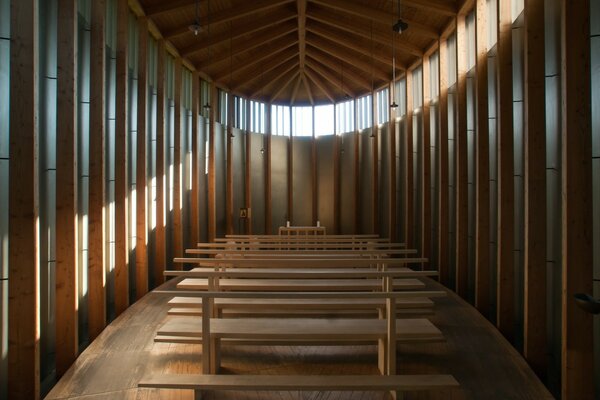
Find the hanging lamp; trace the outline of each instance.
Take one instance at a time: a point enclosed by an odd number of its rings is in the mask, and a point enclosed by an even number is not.
[[[199,1],[201,0],[196,0],[195,5],[195,18],[194,23],[188,26],[188,29],[192,32],[193,32],[196,37],[201,32],[201,27],[199,15]]]

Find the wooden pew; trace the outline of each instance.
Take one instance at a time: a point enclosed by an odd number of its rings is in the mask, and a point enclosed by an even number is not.
[[[230,258],[226,259],[216,258],[195,258],[189,257],[174,258],[173,263],[192,264],[205,267],[247,267],[270,268],[346,268],[379,266],[386,267],[392,267],[405,266],[411,264],[421,264],[427,262],[428,258],[416,257],[390,258],[375,258],[377,259],[352,257],[346,258],[339,258],[333,257],[327,258],[283,257],[255,258]]]

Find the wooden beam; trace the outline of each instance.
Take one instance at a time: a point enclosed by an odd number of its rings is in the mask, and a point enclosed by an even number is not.
[[[263,157],[265,169],[265,202],[264,206],[265,208],[264,212],[265,218],[265,232],[268,234],[272,234],[271,230],[272,224],[272,191],[271,168],[271,151],[272,129],[272,119],[271,121],[272,105],[267,102],[266,109],[266,134],[263,138],[263,142],[264,148]]]
[[[40,319],[39,298],[40,294],[39,269],[39,193],[38,189],[39,175],[38,155],[39,129],[38,123],[39,101],[38,0],[25,0],[11,3],[10,106],[10,161],[9,184],[9,232],[10,242],[8,258],[9,272],[8,286],[9,292],[8,315],[8,368],[7,377],[9,398],[19,400],[38,399],[40,395]]]
[[[353,157],[354,195],[354,233],[357,234],[362,231],[360,218],[362,210],[360,208],[361,204],[360,177],[360,137],[358,129],[358,104],[355,99],[352,101],[354,109],[354,152]]]
[[[431,254],[431,136],[430,107],[431,97],[430,93],[431,81],[430,58],[427,56],[422,58],[422,88],[423,92],[422,121],[423,130],[422,135],[421,177],[421,256],[429,258]],[[423,264],[423,269],[428,269],[429,262]]]
[[[104,328],[106,323],[106,282],[105,265],[107,256],[105,234],[106,229],[105,200],[105,121],[106,117],[105,108],[105,35],[106,27],[105,16],[106,4],[105,0],[99,0],[92,3],[91,12],[90,82],[90,128],[89,175],[88,246],[88,329],[90,342],[94,340]]]
[[[249,96],[251,99],[262,93],[268,88],[276,84],[279,79],[287,75],[291,71],[297,68],[298,64],[297,61],[293,59],[284,64],[280,67],[278,69],[274,74],[269,80],[267,84],[263,86],[261,79],[261,84],[259,88]]]
[[[166,126],[165,121],[165,71],[166,57],[165,40],[159,40],[157,48],[157,108],[156,119],[157,123],[156,138],[156,216],[155,239],[154,282],[157,287],[164,282],[164,278],[163,273],[166,269],[167,264],[166,255],[165,192],[166,175],[165,164],[165,130]]]
[[[311,198],[312,208],[311,212],[312,216],[312,226],[316,226],[318,218],[318,206],[319,202],[318,195],[318,177],[317,173],[318,169],[317,148],[315,136],[315,126],[314,111],[314,107],[311,108],[312,118],[312,123],[311,130],[312,128],[311,149]]]
[[[562,302],[562,328],[561,399],[566,400],[590,400],[594,399],[593,316],[577,306],[573,298],[576,293],[593,293],[593,239],[592,220],[593,214],[592,173],[592,157],[591,148],[592,136],[590,100],[591,94],[590,45],[590,0],[584,0],[576,2],[561,0],[561,35],[562,131],[561,135],[562,155]]]
[[[162,2],[155,5],[149,6],[144,7],[147,16],[154,17],[160,14],[176,11],[186,7],[192,6],[195,4],[195,0],[173,0],[168,2]]]
[[[373,170],[372,179],[372,185],[371,189],[373,196],[373,211],[372,215],[373,219],[371,230],[371,233],[376,234],[381,234],[379,227],[379,133],[380,135],[379,124],[377,118],[377,112],[378,104],[375,90],[371,90],[371,116],[372,124],[371,128],[372,150],[372,172]]]
[[[316,48],[330,55],[351,65],[353,65],[365,71],[372,72],[375,78],[384,81],[389,81],[388,73],[373,65],[374,63],[370,61],[368,62],[361,58],[364,55],[369,53],[362,53],[326,39],[322,37],[312,34],[307,37],[307,43]]]
[[[313,2],[344,13],[359,17],[364,19],[368,19],[374,22],[387,25],[393,16],[389,10],[384,10],[369,6],[359,3],[355,0],[313,0]],[[439,34],[436,29],[408,18],[403,17],[403,20],[408,23],[410,32],[428,39],[438,40]]]
[[[513,87],[505,83],[513,81],[512,48],[512,21],[511,8],[509,2],[498,2],[497,74],[496,78],[497,102],[498,146],[497,150],[498,164],[498,227],[497,240],[498,244],[497,263],[497,327],[510,341],[514,336],[515,309],[514,300],[514,214],[515,210],[514,199],[514,144],[513,121]]]
[[[299,65],[301,70],[305,69],[304,68],[305,50],[306,44],[305,40],[306,34],[306,18],[307,0],[297,0],[297,19],[298,41],[298,45]]]
[[[405,200],[404,207],[404,238],[407,248],[412,248],[414,243],[414,214],[413,187],[414,183],[413,160],[413,125],[412,121],[413,117],[413,73],[409,70],[406,75],[406,91],[405,96],[406,112],[404,116],[405,161],[404,170],[404,196]]]
[[[314,105],[315,102],[313,96],[311,88],[309,82],[308,82],[306,77],[305,70],[303,70],[302,76],[302,80],[306,90],[311,105]]]
[[[450,280],[449,273],[449,174],[448,141],[448,53],[446,40],[440,40],[439,49],[439,89],[438,112],[439,117],[438,130],[438,166],[437,170],[438,178],[438,245],[438,263],[439,279],[441,283],[447,286]]]
[[[397,238],[397,196],[396,192],[397,188],[396,181],[397,177],[396,164],[396,136],[397,114],[397,108],[390,107],[388,110],[389,114],[388,132],[389,142],[389,169],[390,173],[388,182],[389,188],[389,207],[388,211],[389,219],[389,231],[387,234],[391,242],[396,242]],[[388,89],[389,97],[388,104],[392,105],[397,97],[396,91],[395,82],[391,81]]]
[[[199,38],[196,43],[181,50],[182,57],[188,57],[211,46],[216,46],[224,42],[228,42],[231,38],[234,39],[257,32],[289,20],[296,18],[296,14],[286,10],[279,10],[275,13],[266,15],[265,17],[259,18],[246,24],[242,24],[230,30],[228,29],[222,32],[215,34],[207,35],[201,39]],[[204,31],[199,34],[203,35]]]
[[[253,1],[241,1],[231,7],[216,11],[209,16],[200,17],[200,25],[206,27],[209,23],[211,28],[217,25],[229,22],[233,20],[266,11],[291,2],[294,0],[257,0]],[[190,32],[187,23],[170,31],[165,32],[163,36],[168,39]],[[170,4],[168,2],[163,4]]]
[[[288,216],[288,220],[293,226],[293,131],[292,126],[293,122],[292,113],[292,109],[290,106],[289,111],[289,118],[290,124],[288,146],[288,166],[287,170],[288,178],[288,183],[287,187],[288,191],[288,199],[287,206]]]
[[[341,62],[336,62],[320,50],[311,48],[309,47],[307,63],[310,63],[311,68],[328,82],[335,88],[340,88],[342,81],[342,74],[337,75],[339,68],[343,67],[344,76],[350,81],[357,84],[364,89],[370,90],[371,85],[368,80],[356,73]],[[345,93],[341,95],[347,94],[353,98],[357,97],[357,93],[350,88],[345,84],[343,89]]]
[[[56,224],[56,290],[55,294],[56,308],[55,316],[56,332],[56,375],[61,377],[75,360],[79,352],[78,321],[78,263],[79,259],[78,234],[78,175],[77,94],[77,39],[78,23],[77,0],[60,0],[58,8],[57,49],[57,88],[57,97],[56,184],[57,192],[61,195],[56,197],[56,219],[62,223]]]
[[[484,316],[488,316],[490,309],[490,211],[489,146],[488,81],[488,52],[487,17],[488,13],[486,0],[476,0],[476,76],[475,83],[476,119],[475,154],[476,160],[475,164],[476,174],[476,193],[475,206],[476,210],[475,263],[475,306]]]
[[[226,154],[226,193],[225,206],[226,228],[227,234],[233,234],[233,202],[234,192],[233,177],[234,173],[233,168],[233,107],[233,95],[229,94],[227,97],[227,117]]]
[[[209,121],[208,144],[208,226],[208,238],[209,242],[213,242],[216,236],[216,193],[215,148],[215,126],[217,109],[218,97],[217,89],[214,83],[211,83],[210,88],[210,100]]]
[[[335,103],[334,97],[330,90],[325,83],[315,71],[314,73],[312,69],[309,64],[304,69],[305,74],[310,81],[321,90],[332,103]]]
[[[424,11],[436,13],[444,16],[453,17],[457,16],[457,11],[456,6],[446,3],[437,1],[427,0],[404,0],[402,4],[411,7],[423,10]]]
[[[172,239],[173,253],[178,257],[179,253],[182,258],[184,253],[183,232],[182,209],[182,175],[181,138],[182,134],[181,130],[182,100],[182,66],[181,59],[177,58],[174,62],[174,86],[173,90],[174,100],[174,120],[173,165],[173,188],[172,186],[173,196]],[[174,268],[178,269],[183,266],[177,263]]]
[[[468,157],[467,130],[466,71],[467,56],[466,54],[468,43],[467,44],[465,17],[461,14],[457,19],[456,47],[457,51],[456,61],[457,67],[457,99],[456,103],[457,127],[455,137],[455,152],[456,166],[455,170],[456,210],[456,293],[467,299],[468,273]]]
[[[341,214],[340,210],[341,188],[341,179],[340,150],[342,144],[343,146],[341,135],[337,134],[336,130],[337,119],[335,103],[333,108],[334,120],[334,126],[333,133],[334,137],[333,156],[333,176],[334,180],[333,197],[333,209],[334,221],[333,234],[340,234],[340,225]]]
[[[279,88],[271,98],[270,102],[277,98],[298,75],[300,70],[296,70],[289,78],[285,78],[281,84],[278,84]]]
[[[234,83],[236,90],[250,86],[256,81],[260,81],[259,88],[252,95],[254,96],[260,93],[262,87],[272,84],[273,76],[281,76],[281,71],[287,71],[290,67],[298,64],[297,55],[297,51],[294,45],[289,47],[287,51],[283,54],[265,62],[254,69],[244,74],[244,77],[239,77],[235,80],[239,83]],[[263,82],[267,82],[267,84],[263,86]]]
[[[129,305],[129,217],[128,196],[129,192],[128,171],[128,138],[129,134],[128,115],[128,32],[129,8],[126,0],[118,0],[117,5],[117,35],[116,68],[116,100],[115,139],[115,251],[114,259],[115,312],[118,317]]]
[[[200,142],[199,137],[199,133],[200,120],[199,116],[200,108],[200,75],[196,72],[192,72],[192,102],[191,107],[192,121],[191,144],[191,177],[192,185],[191,189],[190,222],[190,232],[189,241],[192,246],[200,241],[200,210],[199,212],[200,196],[199,187],[201,172],[201,164],[205,163],[199,156],[200,146],[204,146],[204,143]]]
[[[136,298],[139,299],[147,293],[149,288],[148,279],[148,214],[147,210],[148,198],[147,152],[148,144],[147,119],[148,89],[148,72],[147,67],[148,61],[148,21],[146,17],[140,17],[138,21],[138,35],[139,39],[138,50],[138,71],[137,114],[136,185],[136,245],[135,249],[136,279]]]
[[[328,12],[311,9],[307,16],[311,20],[320,22],[327,25],[334,27],[345,32],[353,34],[369,40],[371,39],[371,31],[358,24],[347,23]],[[418,47],[405,40],[398,38],[393,41],[397,51],[404,52],[419,57],[423,56],[423,51]],[[372,36],[374,41],[380,44],[391,46],[390,30],[384,30],[374,27]]]
[[[290,104],[293,105],[295,104],[296,97],[300,86],[301,81],[301,77],[299,73],[297,76],[297,79],[295,84],[292,92],[292,95],[290,100]]]

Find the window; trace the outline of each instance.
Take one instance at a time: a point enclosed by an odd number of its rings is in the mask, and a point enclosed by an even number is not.
[[[223,125],[228,125],[228,99],[229,95],[226,91],[219,90],[218,105],[218,116],[217,121]]]
[[[431,100],[436,100],[439,95],[439,56],[437,51],[431,55],[429,64],[430,70],[430,91],[429,95]]]
[[[233,127],[245,130],[246,129],[247,115],[247,104],[248,100],[241,98],[237,96],[234,96],[233,115]]]
[[[313,136],[313,107],[292,107],[292,136]]]
[[[286,106],[276,105],[272,105],[271,112],[272,135],[279,135],[290,136],[290,107]]]
[[[354,100],[351,100],[336,104],[336,134],[354,131],[355,109]]]
[[[377,121],[380,125],[384,123],[389,121],[389,89],[386,87],[376,93],[377,99]]]
[[[423,97],[422,66],[420,66],[413,71],[413,110],[417,110],[419,108],[423,105]]]
[[[399,118],[406,114],[406,79],[401,79],[396,82],[395,87],[395,92],[396,102],[398,105],[397,114],[397,118]]]
[[[330,135],[334,135],[334,105],[325,105],[321,106],[314,106],[315,130],[315,136]]]
[[[265,113],[266,115],[265,103],[250,101],[251,117],[251,124],[250,131],[258,133],[266,133],[265,124]]]
[[[357,99],[357,119],[358,129],[360,130],[368,128],[372,126],[372,96],[368,95]]]

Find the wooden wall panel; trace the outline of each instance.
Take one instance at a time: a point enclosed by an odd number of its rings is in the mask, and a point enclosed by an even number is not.
[[[191,111],[192,115],[191,150],[191,178],[192,184],[191,191],[190,210],[189,214],[191,219],[190,223],[189,246],[195,246],[200,240],[200,213],[199,209],[200,205],[200,193],[199,188],[201,171],[200,173],[201,164],[204,160],[199,157],[199,146],[203,146],[204,144],[199,137],[200,120],[199,116],[200,98],[200,77],[198,71],[192,72],[192,98]]]
[[[77,357],[78,353],[78,273],[79,267],[78,228],[78,163],[77,151],[78,147],[77,122],[77,47],[78,17],[76,0],[61,0],[58,5],[57,54],[58,67],[57,72],[57,145],[56,151],[57,169],[56,181],[57,193],[61,193],[56,198],[56,218],[60,223],[56,224],[56,291],[55,295],[56,307],[56,373],[58,377],[62,376]]]
[[[430,103],[431,99],[430,90],[431,77],[430,72],[430,60],[429,56],[424,56],[422,63],[422,77],[423,99],[422,113],[423,123],[422,142],[421,171],[421,219],[422,223],[421,232],[421,256],[429,258],[431,255],[431,136]],[[429,263],[425,263],[423,268],[428,269]]]
[[[213,82],[210,85],[210,99],[209,120],[208,143],[208,208],[208,238],[209,242],[215,241],[216,233],[216,191],[215,168],[215,128],[217,96],[217,89]]]
[[[546,310],[547,303],[546,294],[546,157],[545,100],[545,48],[539,44],[544,42],[545,33],[544,18],[544,0],[525,0],[524,17],[525,74],[524,85],[524,99],[525,169],[525,202],[524,206],[525,220],[524,277],[525,281],[524,300],[524,356],[537,374],[542,378],[546,375],[546,355],[547,351]]]
[[[371,126],[372,152],[372,184],[371,188],[373,205],[372,227],[371,225],[370,233],[377,234],[381,234],[379,223],[379,142],[380,144],[379,137],[380,133],[379,124],[377,120],[377,114],[376,110],[378,106],[376,92],[372,90],[371,95],[372,128]]]
[[[147,164],[148,134],[147,123],[148,115],[147,111],[148,97],[148,18],[140,17],[138,21],[138,35],[139,39],[138,50],[138,68],[137,117],[136,184],[136,200],[135,204],[136,216],[136,245],[135,249],[136,279],[136,299],[143,297],[148,291],[148,213],[147,209],[148,201],[148,183]]]
[[[397,196],[396,192],[397,188],[396,181],[397,177],[396,172],[396,121],[398,108],[389,108],[389,118],[388,131],[389,139],[388,143],[389,171],[389,181],[383,183],[389,185],[389,204],[388,213],[390,222],[388,236],[393,243],[397,240],[397,203],[396,205]],[[391,82],[388,89],[390,94],[389,103],[390,105],[394,103],[398,95],[395,92],[395,82]],[[392,92],[396,95],[392,97]]]
[[[226,234],[233,234],[233,212],[234,192],[233,177],[234,173],[233,166],[233,155],[234,157],[233,148],[234,144],[233,123],[233,95],[230,94],[227,98],[228,99],[226,107],[227,107],[226,146],[226,181],[225,200]]]
[[[8,259],[9,263],[8,348],[8,395],[10,399],[21,400],[38,399],[40,395],[40,354],[39,341],[40,329],[39,290],[38,227],[39,211],[38,174],[38,154],[39,128],[37,123],[39,93],[38,48],[38,0],[25,0],[11,3],[10,134],[9,216],[9,232],[10,242]]]
[[[353,232],[358,233],[362,233],[360,230],[360,211],[361,207],[360,192],[361,185],[360,184],[360,136],[358,130],[358,106],[356,101],[354,101],[354,128],[355,132],[354,137],[354,150],[353,154],[354,170],[354,226]]]
[[[404,213],[404,239],[407,248],[413,248],[414,242],[413,234],[414,230],[414,215],[413,186],[414,182],[413,161],[413,74],[411,70],[406,73],[406,112],[404,116],[404,136],[405,140],[404,191],[405,206]]]
[[[512,82],[512,23],[511,8],[509,2],[498,1],[498,10],[497,77],[497,119],[498,127],[497,131],[498,171],[498,230],[497,239],[498,243],[497,266],[497,327],[510,341],[514,336],[515,309],[514,298],[514,228],[515,224],[514,217],[515,208],[514,199],[514,149],[513,126],[513,86],[505,82]]]
[[[116,63],[116,95],[115,146],[115,257],[114,275],[115,295],[114,299],[116,316],[120,315],[129,305],[129,239],[128,196],[129,192],[128,173],[128,136],[129,132],[128,119],[128,36],[129,9],[127,0],[117,0],[117,40]]]
[[[88,252],[89,256],[88,271],[88,328],[90,341],[97,337],[104,327],[106,322],[106,277],[105,273],[106,251],[105,229],[106,225],[105,204],[105,81],[105,32],[106,28],[105,15],[106,4],[105,0],[92,1],[91,16],[90,82],[90,116],[89,193],[89,213]]]
[[[466,58],[467,44],[465,16],[460,14],[456,20],[456,39],[457,55],[456,59],[457,69],[457,101],[456,105],[457,115],[457,126],[455,138],[456,164],[456,279],[456,292],[463,298],[467,298],[468,274],[468,171],[467,116]]]
[[[173,124],[174,128],[173,137],[174,135],[173,150],[173,185],[172,190],[173,194],[172,235],[172,243],[173,255],[176,257],[183,257],[183,248],[184,250],[183,235],[182,206],[182,155],[181,157],[182,144],[182,62],[180,58],[175,58],[174,65],[174,86],[173,90],[174,102],[174,120]],[[177,269],[182,268],[182,264],[176,264],[173,266]]]
[[[157,286],[164,282],[164,278],[163,273],[166,269],[166,241],[165,218],[165,185],[166,183],[165,166],[165,83],[166,55],[165,42],[161,39],[158,43],[157,64],[157,108],[156,117],[157,121],[156,136],[156,216],[155,239],[154,280]]]
[[[476,0],[476,33],[475,37],[476,45],[476,78],[475,82],[476,90],[476,153],[475,157],[476,181],[476,195],[475,206],[476,210],[475,265],[475,306],[483,315],[488,316],[490,305],[490,198],[489,165],[489,122],[488,99],[488,52],[487,17],[488,13],[487,0]]]
[[[439,95],[438,110],[439,114],[438,151],[438,189],[438,216],[439,221],[438,226],[438,263],[439,279],[442,284],[449,285],[449,172],[448,143],[448,65],[447,40],[440,40],[439,47]]]
[[[251,148],[252,142],[250,131],[250,101],[247,101],[245,110],[246,114],[246,129],[244,134],[245,140],[245,180],[246,184],[245,187],[245,207],[248,208],[252,213],[252,181],[251,176],[252,154]],[[245,234],[252,234],[252,219],[251,216],[245,219]],[[270,183],[270,171],[265,169],[265,179]],[[270,231],[270,224],[265,226],[268,233]],[[270,137],[270,131],[268,128],[266,135]],[[267,162],[267,157],[265,155],[265,166]],[[265,187],[265,199],[267,194]],[[265,224],[268,218],[265,216]],[[266,107],[270,110],[270,106]],[[270,186],[269,188],[269,194],[270,192]]]
[[[593,374],[593,316],[577,307],[573,299],[575,293],[592,293],[593,264],[592,241],[592,179],[591,156],[591,114],[590,103],[591,93],[589,21],[590,1],[586,0],[576,2],[561,0],[562,84],[562,267],[562,285],[563,289],[562,308],[562,400],[590,400],[594,399]]]

